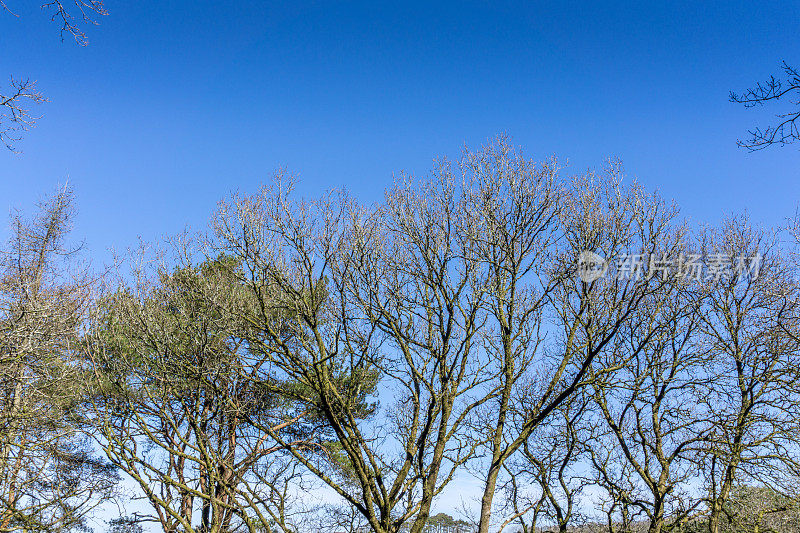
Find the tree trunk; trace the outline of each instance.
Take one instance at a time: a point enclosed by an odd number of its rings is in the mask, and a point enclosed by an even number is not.
[[[495,458],[489,470],[484,491],[481,502],[481,509],[478,533],[488,533],[491,517],[491,509],[497,480],[500,470],[500,462]]]

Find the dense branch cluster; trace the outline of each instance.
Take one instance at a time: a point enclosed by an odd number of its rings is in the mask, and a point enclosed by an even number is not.
[[[0,531],[63,531],[86,526],[94,508],[115,498],[121,510],[112,531],[223,532],[486,532],[590,531],[620,533],[790,531],[799,518],[800,367],[795,254],[779,232],[758,229],[744,217],[732,217],[715,228],[695,228],[679,218],[678,208],[625,178],[616,161],[599,171],[567,177],[556,161],[532,162],[502,138],[453,162],[439,161],[427,178],[399,177],[378,205],[366,206],[340,191],[310,201],[295,196],[292,177],[282,173],[254,195],[236,195],[220,203],[206,235],[185,235],[130,255],[115,272],[93,280],[73,269],[64,243],[73,204],[68,190],[59,192],[30,223],[16,217],[13,238],[3,256],[0,292]],[[464,514],[458,521],[438,511],[444,494],[477,477],[480,490],[465,497]],[[608,266],[588,277],[580,264],[589,253]]]

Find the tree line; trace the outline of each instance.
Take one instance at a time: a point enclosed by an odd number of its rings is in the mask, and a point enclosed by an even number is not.
[[[187,233],[131,252],[101,274],[85,265],[69,237],[75,206],[72,192],[65,187],[41,204],[34,217],[13,216],[10,240],[0,256],[0,531],[86,531],[114,501],[126,510],[108,524],[112,531],[219,532],[420,532],[451,526],[461,531],[724,532],[786,527],[796,518],[800,413],[797,262],[791,230],[760,228],[743,215],[731,216],[715,227],[693,225],[680,217],[678,207],[624,176],[619,163],[569,176],[555,160],[531,161],[506,139],[500,138],[453,161],[440,160],[424,179],[400,175],[379,203],[367,205],[340,190],[307,200],[294,193],[295,178],[282,172],[254,195],[234,194],[220,203],[205,233]],[[481,489],[458,522],[435,512],[442,493],[467,479],[478,479]]]

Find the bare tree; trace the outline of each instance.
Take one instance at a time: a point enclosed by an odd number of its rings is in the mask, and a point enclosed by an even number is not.
[[[116,475],[112,467],[96,458],[79,431],[83,424],[81,406],[85,392],[81,386],[83,368],[78,347],[91,295],[91,281],[81,274],[71,274],[63,260],[72,253],[64,245],[73,215],[72,192],[64,187],[50,199],[42,203],[36,216],[29,221],[18,215],[13,218],[11,242],[0,257],[0,531],[65,531],[80,525],[91,510],[113,495]]]
[[[700,408],[710,380],[705,371],[706,356],[697,343],[699,299],[680,283],[676,283],[674,290],[640,307],[636,320],[631,322],[611,348],[607,357],[625,362],[619,370],[605,374],[593,382],[595,406],[606,425],[606,433],[590,445],[597,485],[604,489],[624,532],[632,517],[642,517],[648,522],[648,532],[659,533],[669,527],[690,521],[698,512],[701,502],[692,492],[692,483],[697,483],[699,469],[698,458],[710,431],[706,413]],[[681,249],[676,247],[673,252],[680,255]]]
[[[790,105],[800,105],[800,99],[796,99],[800,93],[800,73],[784,61],[782,67],[785,79],[783,80],[771,76],[767,82],[758,84],[742,93],[730,93],[730,102],[741,104],[748,108],[760,106],[773,101],[784,101],[788,100]],[[750,139],[737,141],[738,145],[752,151],[759,150],[775,144],[783,145],[792,143],[800,139],[797,121],[800,116],[800,110],[776,114],[778,120],[777,124],[762,128],[758,127],[749,131]]]
[[[261,304],[249,319],[263,337],[251,340],[282,374],[303,385],[295,399],[323,413],[336,441],[323,455],[293,449],[296,459],[363,514],[373,531],[395,531],[409,521],[413,532],[422,530],[434,498],[479,449],[488,450],[480,530],[489,528],[494,491],[505,464],[559,408],[600,373],[592,362],[650,299],[668,295],[672,282],[660,276],[633,276],[583,281],[577,275],[577,260],[583,251],[599,252],[613,262],[626,253],[653,256],[676,244],[672,226],[676,211],[636,186],[622,187],[619,166],[612,166],[607,175],[588,174],[575,179],[567,193],[556,182],[555,164],[533,165],[502,140],[477,152],[466,151],[458,166],[441,161],[426,181],[403,179],[387,193],[385,205],[365,210],[343,195],[332,195],[315,202],[294,201],[290,196],[291,182],[280,181],[252,197],[239,197],[222,205],[216,220],[217,247],[243,263],[243,282]],[[364,418],[361,404],[378,386],[391,410]],[[544,343],[544,321],[557,323],[549,344]],[[263,286],[282,296],[266,302]],[[293,317],[291,321],[273,322],[275,314]]]
[[[530,242],[522,229],[535,228],[541,218],[535,196],[526,191],[502,191],[500,197],[530,203],[528,207],[511,207],[505,216],[512,231],[497,231],[496,248],[501,251],[494,260],[503,272],[501,289],[489,293],[498,302],[489,314],[488,324],[499,324],[499,334],[490,347],[500,349],[503,370],[497,378],[501,398],[515,399],[507,406],[501,401],[492,420],[493,436],[490,442],[491,462],[485,472],[486,480],[481,507],[480,533],[488,532],[491,522],[491,509],[498,477],[504,465],[548,420],[557,409],[598,377],[602,370],[591,371],[596,359],[649,299],[668,292],[669,281],[658,276],[601,276],[591,279],[578,276],[578,259],[588,254],[613,264],[630,255],[641,258],[659,256],[675,242],[672,227],[677,210],[635,185],[622,186],[620,165],[612,164],[604,174],[589,173],[574,178],[566,193],[559,197],[559,208],[553,223]],[[512,173],[516,166],[504,163],[496,167],[501,178]],[[547,343],[539,335],[542,320],[549,322]],[[530,184],[530,178],[522,174],[516,179]]]
[[[506,443],[510,427],[524,423],[509,417],[512,406],[525,387],[530,387],[529,377],[532,367],[541,361],[543,311],[556,288],[562,281],[564,272],[553,270],[557,244],[563,237],[558,217],[565,198],[562,186],[556,181],[558,166],[554,160],[541,165],[527,159],[503,138],[476,152],[466,151],[460,165],[468,202],[473,238],[471,251],[486,280],[480,335],[491,376],[490,401],[477,418],[484,423],[475,428],[479,441],[484,438],[490,459],[479,475],[486,480],[482,499],[479,531],[488,531],[494,493],[506,460],[525,441],[524,437],[510,446]],[[557,404],[544,407],[549,412]],[[521,428],[522,433],[530,432],[529,428]]]
[[[710,441],[704,473],[708,490],[709,516],[709,532],[718,533],[725,504],[735,486],[742,484],[765,484],[786,494],[795,485],[800,464],[796,448],[796,437],[800,428],[797,417],[800,346],[794,325],[798,289],[791,264],[781,251],[773,235],[753,227],[745,217],[730,218],[718,231],[705,236],[705,255],[747,265],[745,269],[731,269],[708,281],[706,305],[700,314],[707,352],[714,355],[712,371],[716,378],[704,398],[709,412],[713,414],[714,432]]]
[[[598,484],[605,489],[609,531],[629,531],[644,519],[652,532],[704,524],[713,533],[719,532],[731,492],[742,483],[764,484],[785,495],[796,482],[798,467],[795,439],[797,432],[797,342],[794,315],[797,288],[790,262],[783,256],[774,237],[753,228],[745,218],[731,218],[718,230],[702,234],[696,256],[704,258],[703,271],[693,280],[675,284],[668,300],[640,307],[644,319],[631,323],[637,326],[620,336],[621,344],[612,346],[611,357],[627,362],[623,367],[594,381],[595,403],[607,424],[609,440],[599,439],[592,447],[592,463]],[[674,246],[671,252],[690,257],[684,247]],[[704,486],[706,493],[696,491]]]
[[[471,455],[476,444],[460,433],[471,411],[485,399],[486,365],[478,355],[475,343],[484,284],[476,262],[468,252],[471,240],[469,213],[448,165],[441,165],[430,179],[417,184],[403,179],[387,193],[386,206],[371,211],[360,208],[344,196],[329,196],[312,203],[291,200],[285,180],[250,198],[237,198],[221,206],[216,225],[221,250],[240,259],[253,295],[264,303],[251,321],[264,333],[260,349],[275,367],[302,386],[295,399],[322,413],[335,438],[324,455],[292,450],[298,461],[362,514],[374,532],[395,532],[411,520],[410,532],[420,533],[427,520],[432,502]],[[390,408],[381,414],[373,406],[365,419],[363,401],[373,396],[378,385]],[[262,286],[274,287],[284,297],[268,302],[260,295]],[[277,311],[293,317],[292,322],[274,323],[266,319]]]

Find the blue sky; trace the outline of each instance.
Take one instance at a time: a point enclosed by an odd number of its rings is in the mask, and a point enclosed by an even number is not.
[[[58,28],[30,0],[7,0],[20,18],[0,12],[0,44],[5,51],[0,74],[33,77],[51,101],[36,110],[45,116],[20,145],[23,155],[0,152],[0,211],[32,207],[35,200],[68,178],[77,192],[80,213],[75,229],[95,257],[105,259],[109,247],[120,249],[192,226],[203,228],[217,201],[233,191],[253,192],[280,165],[301,176],[301,192],[311,196],[333,187],[345,187],[364,201],[376,201],[398,171],[425,173],[435,156],[456,156],[465,142],[472,147],[505,132],[533,158],[568,158],[572,172],[601,164],[606,157],[621,157],[629,174],[677,202],[692,220],[714,223],[727,213],[747,209],[756,221],[775,225],[794,212],[800,200],[800,146],[775,148],[751,154],[735,146],[750,125],[767,122],[775,109],[745,110],[727,102],[729,89],[740,90],[779,71],[781,60],[800,65],[800,2],[516,3],[460,2],[456,3],[304,2],[285,3],[192,1],[130,2],[106,0],[110,14],[88,30],[89,47],[59,40]]]

